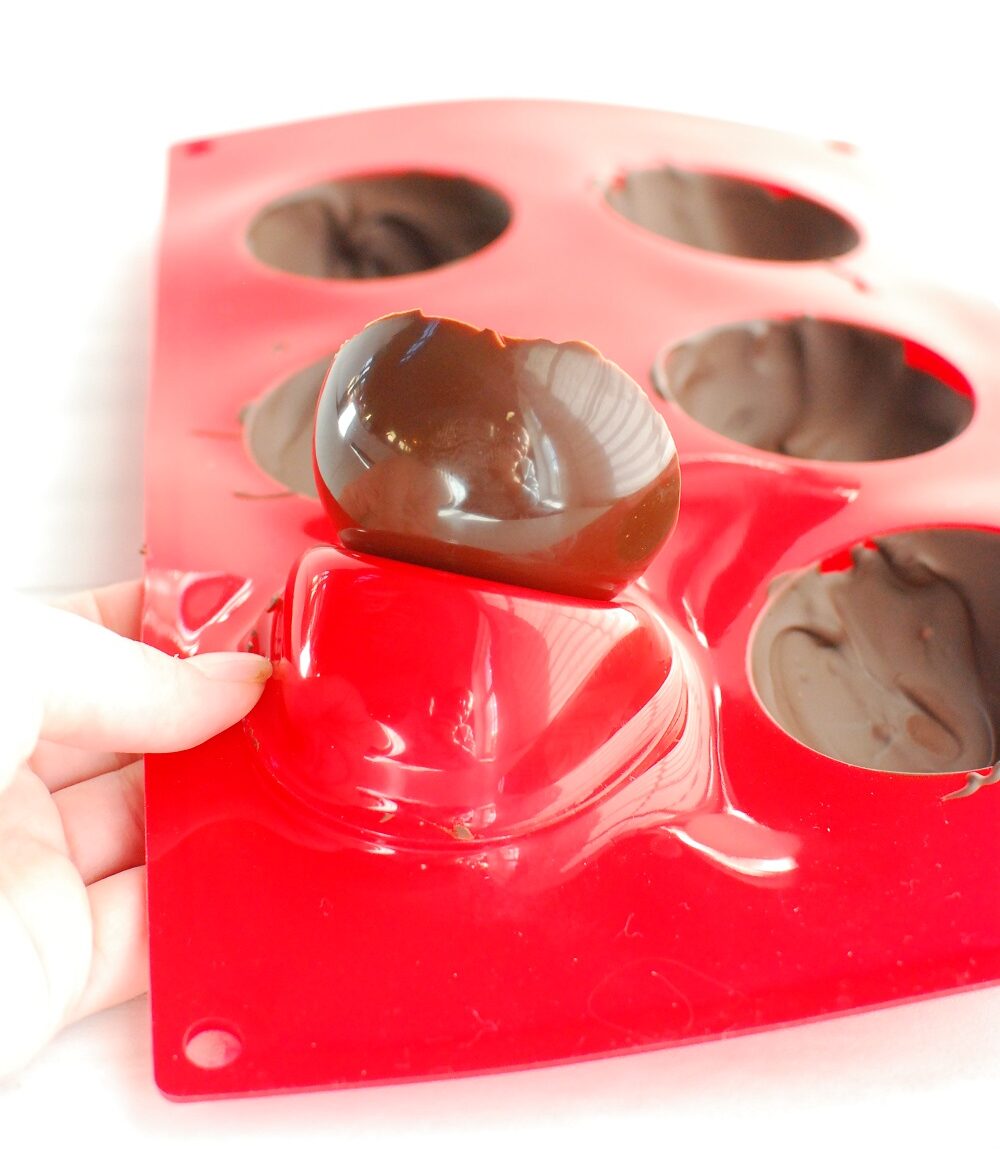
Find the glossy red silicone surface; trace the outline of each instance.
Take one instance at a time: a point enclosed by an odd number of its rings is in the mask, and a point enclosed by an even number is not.
[[[590,1057],[731,1034],[985,983],[1000,977],[1000,919],[994,863],[1000,787],[984,785],[950,801],[966,776],[889,774],[827,758],[794,740],[765,712],[749,679],[749,645],[772,583],[877,535],[931,527],[1000,528],[996,444],[1000,423],[1000,338],[996,313],[919,280],[919,235],[902,251],[882,246],[879,184],[844,147],[652,112],[561,104],[491,103],[389,110],[193,143],[174,150],[162,251],[148,458],[147,639],[173,653],[255,646],[275,659],[275,675],[248,721],[195,750],[146,760],[155,1073],[164,1092],[179,1099],[446,1076]],[[588,341],[637,380],[666,418],[680,454],[682,496],[677,530],[642,578],[609,603],[573,598],[340,550],[318,500],[288,492],[249,458],[238,421],[246,405],[334,351],[376,317],[413,308],[521,338]],[[937,450],[882,462],[816,462],[757,451],[706,429],[652,388],[651,371],[666,350],[718,326],[807,315],[895,334],[909,362],[974,399],[970,424]],[[359,281],[313,278],[273,269],[251,255],[246,234],[263,208],[291,192],[333,179],[411,171],[468,177],[505,197],[512,218],[500,237],[470,256],[418,273]],[[766,260],[704,251],[643,229],[610,208],[604,193],[626,171],[661,166],[736,176],[832,207],[857,233],[857,244],[834,259]],[[203,1033],[216,1035],[216,1054],[193,1053]]]

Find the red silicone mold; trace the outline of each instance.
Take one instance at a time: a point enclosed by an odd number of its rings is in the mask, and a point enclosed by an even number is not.
[[[659,113],[569,104],[483,103],[386,110],[182,145],[173,152],[162,252],[147,471],[147,640],[175,654],[256,646],[277,665],[260,705],[243,724],[187,753],[147,758],[150,938],[156,1081],[173,1098],[221,1096],[457,1075],[572,1060],[726,1035],[988,983],[1000,976],[1000,913],[991,871],[1000,792],[988,767],[917,775],[863,767],[811,749],[770,716],[751,673],[752,649],[771,589],[812,568],[843,570],[850,547],[900,532],[966,527],[991,540],[1000,527],[995,444],[1000,423],[1000,333],[995,312],[914,278],[920,254],[881,246],[879,184],[846,147]],[[377,316],[417,309],[518,338],[589,342],[639,382],[670,425],[681,463],[681,513],[673,536],[639,580],[604,604],[345,550],[308,486],[273,477],[252,458],[239,419],[282,386],[317,389],[325,361]],[[672,354],[722,329],[800,319],[893,339],[899,368],[930,377],[931,439],[875,458],[799,459],[710,426],[668,379]],[[414,175],[417,198],[447,176],[454,234],[479,211],[487,221],[423,270],[401,275],[381,250],[359,271],[274,257],[310,224],[311,206],[279,222],[277,239],[254,232],[266,214],[328,181],[387,180]],[[991,627],[989,591],[976,608]]]

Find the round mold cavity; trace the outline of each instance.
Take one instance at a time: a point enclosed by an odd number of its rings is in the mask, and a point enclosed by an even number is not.
[[[958,528],[921,530],[884,536],[862,544],[783,581],[755,628],[750,645],[751,677],[760,702],[787,734],[819,753],[857,767],[906,774],[965,773],[989,768],[997,762],[1000,716],[1000,532]]]
[[[968,382],[945,360],[918,344],[881,331],[841,322],[800,315],[794,318],[757,321],[714,328],[661,353],[653,369],[655,388],[702,425],[744,445],[788,456],[825,461],[877,461],[912,456],[939,447],[957,436],[969,423],[973,410]]]
[[[312,498],[318,498],[312,467],[312,441],[315,411],[319,394],[333,360],[332,355],[308,366],[265,393],[247,407],[242,417],[245,448],[256,465],[288,490]]]
[[[247,235],[248,248],[262,263],[285,272],[313,278],[347,280],[386,278],[426,271],[472,255],[497,239],[510,223],[511,212],[507,201],[492,189],[462,177],[410,172],[401,174],[347,178],[313,186],[272,202],[254,218]]]
[[[796,262],[837,258],[856,247],[860,239],[858,232],[845,218],[831,208],[784,187],[735,176],[665,167],[629,171],[619,176],[606,191],[606,201],[620,215],[652,233],[698,249],[741,258],[773,261]]]

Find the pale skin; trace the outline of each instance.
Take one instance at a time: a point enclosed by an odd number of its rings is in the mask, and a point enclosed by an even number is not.
[[[175,751],[196,745],[240,720],[257,703],[271,663],[251,654],[219,653],[177,660],[137,641],[143,589],[135,582],[80,594],[54,608],[21,602],[5,624],[6,654],[0,662],[0,1022],[0,1078],[24,1066],[64,1026],[144,992],[147,987],[147,928],[145,903],[143,753]]]

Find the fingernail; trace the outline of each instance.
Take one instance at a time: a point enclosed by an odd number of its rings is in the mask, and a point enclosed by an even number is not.
[[[190,657],[187,662],[207,678],[218,681],[252,684],[265,682],[271,676],[272,664],[268,659],[256,654],[232,652],[211,652]]]

